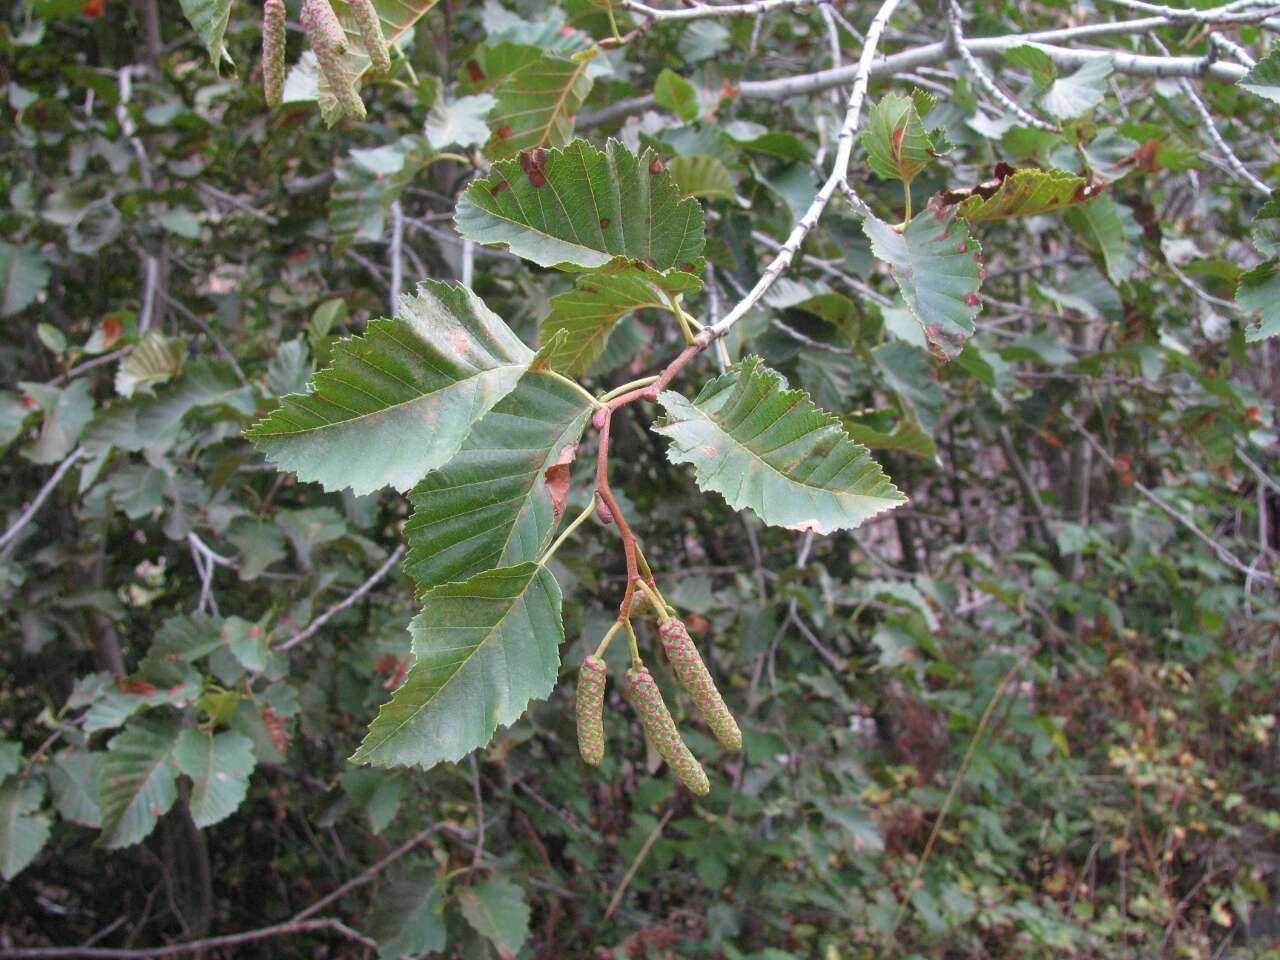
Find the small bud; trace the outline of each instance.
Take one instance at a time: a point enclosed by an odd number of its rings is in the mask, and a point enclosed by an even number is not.
[[[350,9],[360,31],[364,46],[374,69],[380,73],[386,73],[391,67],[388,48],[378,13],[372,0],[350,0]]]
[[[597,767],[602,761],[605,749],[603,723],[603,705],[605,693],[607,670],[603,660],[594,656],[588,656],[584,660],[579,672],[576,699],[577,734],[580,753],[585,763]]]
[[[659,688],[646,668],[641,667],[628,670],[627,677],[631,697],[646,733],[660,754],[679,780],[694,794],[705,797],[711,788],[704,770],[679,735],[673,719],[662,698]]]
[[[718,741],[727,749],[736,751],[742,748],[742,738],[740,729],[724,701],[684,624],[680,619],[672,619],[661,627],[659,633],[669,661],[678,679],[689,695]]]
[[[602,499],[597,499],[595,509],[597,517],[602,524],[608,525],[614,523],[614,518],[611,510],[607,503]]]
[[[278,106],[282,101],[285,76],[285,48],[286,36],[285,32],[286,10],[283,0],[264,0],[262,32],[263,84],[265,100],[268,106]]]

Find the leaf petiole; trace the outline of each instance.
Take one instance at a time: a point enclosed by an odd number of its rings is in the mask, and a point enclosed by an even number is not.
[[[617,620],[612,625],[606,633],[597,647],[594,654],[595,658],[603,658],[613,638],[623,625],[623,621]]]
[[[556,552],[563,544],[590,515],[595,509],[598,496],[594,493],[586,506],[543,554],[538,561],[538,566],[543,567],[550,561]]]
[[[606,404],[611,400],[626,393],[649,385],[655,382],[659,379],[659,375],[652,375],[626,383],[609,391],[598,398],[601,405]]]
[[[604,403],[602,399],[598,399],[575,380],[556,371],[548,369],[543,372],[575,390],[587,400],[595,410],[603,407]]]

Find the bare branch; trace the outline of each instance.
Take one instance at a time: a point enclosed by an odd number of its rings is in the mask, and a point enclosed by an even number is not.
[[[289,650],[312,636],[334,616],[354,604],[388,573],[405,552],[405,544],[400,544],[372,576],[341,601],[329,607],[326,611],[289,639],[278,645],[274,649],[281,652]]]
[[[1057,131],[1057,126],[1042,120],[1020,106],[999,87],[964,44],[961,14],[958,0],[951,0],[948,9],[948,19],[955,46],[970,73],[978,84],[998,103],[1006,110],[1018,117],[1024,124],[1046,131]]]
[[[757,0],[747,3],[716,5],[697,3],[673,9],[661,9],[633,0],[622,0],[622,6],[633,14],[653,21],[685,21],[715,17],[756,17],[780,8],[798,8],[811,6],[824,0]]]
[[[29,524],[44,502],[60,482],[65,475],[85,453],[83,447],[77,447],[62,461],[15,522],[0,538],[0,556],[7,554],[11,549],[18,535],[25,526]]]

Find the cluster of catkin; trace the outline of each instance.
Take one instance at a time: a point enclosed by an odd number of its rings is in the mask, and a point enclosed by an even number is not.
[[[302,0],[300,17],[305,35],[315,54],[323,82],[333,94],[344,114],[359,121],[365,117],[365,108],[356,88],[356,81],[347,66],[348,36],[329,0]],[[284,0],[264,0],[262,39],[264,95],[268,106],[278,106],[282,101],[285,77],[285,27],[286,13]],[[390,69],[389,50],[373,0],[347,0],[349,11],[359,33],[362,45],[375,71],[384,72]]]
[[[681,619],[672,618],[660,627],[659,634],[673,671],[717,739],[727,750],[739,750],[742,743],[741,733]],[[650,672],[644,666],[635,666],[627,671],[627,683],[631,698],[647,736],[679,780],[696,795],[706,795],[711,789],[705,771],[684,742]],[[599,656],[587,656],[579,672],[576,702],[578,740],[581,755],[586,764],[597,765],[602,761],[604,753],[603,708],[606,683],[606,666]]]

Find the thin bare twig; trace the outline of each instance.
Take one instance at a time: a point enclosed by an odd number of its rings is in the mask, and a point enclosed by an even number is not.
[[[334,616],[354,604],[388,573],[405,552],[405,544],[400,544],[372,576],[341,601],[333,605],[292,637],[273,648],[282,653],[296,646],[312,636]]]
[[[77,447],[62,461],[18,518],[0,538],[0,556],[6,555],[12,548],[18,535],[25,526],[29,524],[44,502],[61,481],[66,474],[85,453],[83,447]]]
[[[605,919],[610,918],[618,906],[625,892],[656,842],[660,837],[665,827],[672,817],[675,811],[674,807],[670,807],[646,839],[613,895],[604,914]]]

